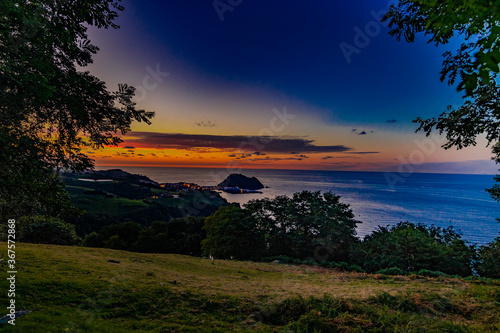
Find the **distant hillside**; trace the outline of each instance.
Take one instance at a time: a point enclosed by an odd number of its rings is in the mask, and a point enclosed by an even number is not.
[[[87,234],[98,230],[105,225],[121,223],[125,221],[133,221],[143,225],[147,225],[154,221],[168,221],[174,218],[189,216],[210,216],[220,207],[229,203],[216,192],[207,190],[171,191],[156,185],[147,176],[135,175],[116,169],[111,170],[82,173],[66,173],[62,175],[72,204],[76,207],[85,210],[86,214],[73,218],[70,222],[76,225],[76,230],[81,237]]]
[[[222,182],[217,186],[224,187],[238,187],[243,189],[256,190],[264,188],[264,185],[255,177],[250,178],[241,174],[231,174]]]
[[[147,332],[498,332],[500,328],[499,304],[500,280],[486,279],[427,278],[420,276],[389,276],[342,272],[311,266],[296,266],[236,261],[212,260],[172,254],[145,254],[105,249],[16,243],[16,255],[20,258],[16,283],[16,310],[23,308],[33,311],[16,319],[14,327],[3,327],[5,332],[106,332],[110,333]],[[6,292],[0,295],[1,304],[10,304]],[[4,278],[0,283],[3,290],[8,290],[10,282]],[[0,253],[7,257],[7,244],[3,241]],[[6,259],[0,265],[4,272],[8,270]]]
[[[151,187],[155,187],[159,188],[160,184],[157,182],[152,180],[146,176],[137,174],[132,174],[128,172],[124,171],[120,169],[110,169],[108,170],[91,170],[81,173],[67,173],[64,175],[73,176],[80,176],[81,178],[99,180],[109,179],[113,180],[122,181],[126,181],[133,184],[138,184]]]

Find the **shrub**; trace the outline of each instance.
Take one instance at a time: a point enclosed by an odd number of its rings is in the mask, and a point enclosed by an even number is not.
[[[377,274],[392,275],[404,275],[404,271],[397,267],[389,267],[391,268],[382,269],[376,272]]]
[[[485,246],[481,246],[478,252],[478,259],[475,265],[475,269],[480,276],[490,278],[500,278],[500,236],[493,241]]]
[[[433,271],[425,269],[422,269],[417,272],[417,275],[425,276],[430,277],[448,277],[450,276],[440,271]]]
[[[82,246],[87,247],[103,247],[103,243],[98,233],[94,232],[92,232],[85,237],[82,243]]]
[[[26,216],[20,218],[18,221],[18,229],[17,240],[22,242],[44,244],[67,245],[74,245],[80,241],[80,240],[76,234],[74,225],[66,223],[57,218],[46,216]]]
[[[287,256],[282,255],[280,256],[275,256],[263,258],[262,261],[267,262],[271,262],[276,261],[276,260],[280,262],[289,264],[294,262],[294,259]]]

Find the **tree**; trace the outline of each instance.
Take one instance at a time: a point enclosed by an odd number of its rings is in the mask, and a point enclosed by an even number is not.
[[[205,230],[203,229],[205,218],[201,217],[194,217],[190,216],[188,217],[173,219],[167,222],[159,221],[155,221],[148,227],[141,231],[137,240],[133,245],[131,250],[141,252],[168,253],[185,254],[195,256],[202,256],[201,243],[206,235]]]
[[[113,224],[102,227],[99,233],[94,232],[86,236],[83,242],[83,246],[92,247],[102,247],[123,250],[131,250],[132,245],[136,242],[143,227],[138,223],[129,221],[118,224]]]
[[[485,135],[492,150],[495,162],[500,163],[500,105],[499,101],[500,95],[499,67],[500,59],[500,2],[483,0],[473,1],[448,0],[444,1],[400,0],[397,6],[392,6],[383,19],[389,21],[390,33],[399,40],[403,38],[408,42],[413,42],[418,32],[430,36],[428,42],[438,45],[447,44],[451,38],[458,36],[464,40],[460,47],[455,53],[445,51],[440,81],[446,81],[450,85],[458,84],[457,90],[464,92],[464,104],[456,109],[450,107],[437,118],[426,119],[418,118],[413,122],[420,124],[418,131],[422,130],[428,135],[434,130],[446,134],[447,142],[443,147],[447,149],[454,147],[458,149],[477,144],[476,140],[478,136]],[[488,191],[495,200],[500,201],[500,175],[495,178],[497,183]]]
[[[257,221],[257,227],[265,234],[266,252],[268,256],[284,255],[295,258],[321,261],[325,260],[346,261],[348,258],[350,246],[356,242],[356,225],[361,222],[354,219],[354,215],[348,204],[340,203],[340,197],[330,193],[303,191],[290,196],[279,196],[273,199],[251,200],[245,207]]]
[[[464,276],[472,275],[472,263],[475,254],[474,246],[468,246],[459,233],[451,227],[444,229],[438,227],[402,222],[392,227],[380,227],[372,233],[364,238],[362,242],[356,246],[352,256],[353,261],[364,268],[368,272],[376,272],[383,269],[397,268],[406,273],[418,271],[424,269],[443,272],[447,274],[458,274]]]
[[[206,237],[202,242],[202,250],[204,255],[222,259],[242,259],[259,258],[263,245],[263,238],[256,226],[256,222],[252,215],[246,211],[235,205],[231,205],[222,207],[211,216],[206,218],[204,228],[206,232]]]
[[[12,218],[24,215],[38,214],[62,215],[70,204],[56,171],[62,168],[78,171],[93,167],[93,160],[81,151],[86,147],[101,148],[107,145],[116,145],[122,141],[116,134],[129,132],[133,120],[149,123],[155,113],[137,109],[132,99],[136,89],[122,83],[116,92],[108,91],[105,83],[87,72],[78,70],[93,62],[92,57],[99,49],[90,42],[87,33],[88,25],[100,28],[119,28],[113,21],[123,9],[118,0],[68,0],[64,1],[44,0],[25,1],[3,0],[0,4],[0,55],[0,145],[2,149],[0,153],[0,217],[8,216]],[[63,201],[63,206],[54,204]]]
[[[479,252],[478,259],[476,263],[475,267],[479,275],[483,277],[493,278],[500,279],[500,236],[490,243],[486,245],[479,248]]]

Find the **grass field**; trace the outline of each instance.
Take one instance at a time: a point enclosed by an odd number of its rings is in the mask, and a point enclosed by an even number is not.
[[[16,248],[17,273],[16,286],[16,305],[34,311],[17,319],[15,328],[8,324],[3,330],[9,332],[227,332],[235,331],[286,332],[500,332],[500,281],[479,279],[429,278],[414,276],[386,276],[339,272],[316,267],[202,259],[187,256],[163,254],[143,254],[112,250],[17,243]],[[1,302],[5,307],[8,303],[6,279],[2,278]],[[7,243],[0,243],[1,253],[6,254]],[[4,272],[8,270],[4,259],[1,265]]]

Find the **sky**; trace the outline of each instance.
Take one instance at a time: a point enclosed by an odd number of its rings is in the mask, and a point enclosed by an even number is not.
[[[147,1],[123,0],[125,11],[120,13],[116,22],[121,29],[89,29],[90,40],[100,48],[88,70],[105,82],[110,90],[116,90],[119,83],[126,83],[137,87],[137,107],[157,112],[151,125],[135,123],[120,146],[87,152],[96,160],[96,166],[154,166],[287,169],[434,172],[495,174],[497,167],[491,160],[491,152],[482,138],[474,148],[444,150],[440,147],[445,141],[443,137],[414,133],[418,126],[411,121],[417,117],[436,117],[450,105],[457,107],[461,104],[461,93],[439,80],[443,51],[456,49],[460,41],[456,39],[445,48],[427,44],[423,35],[414,43],[399,42],[388,34],[388,25],[379,21],[391,2],[355,0],[345,2],[321,0],[310,2],[299,0],[192,0]]]

